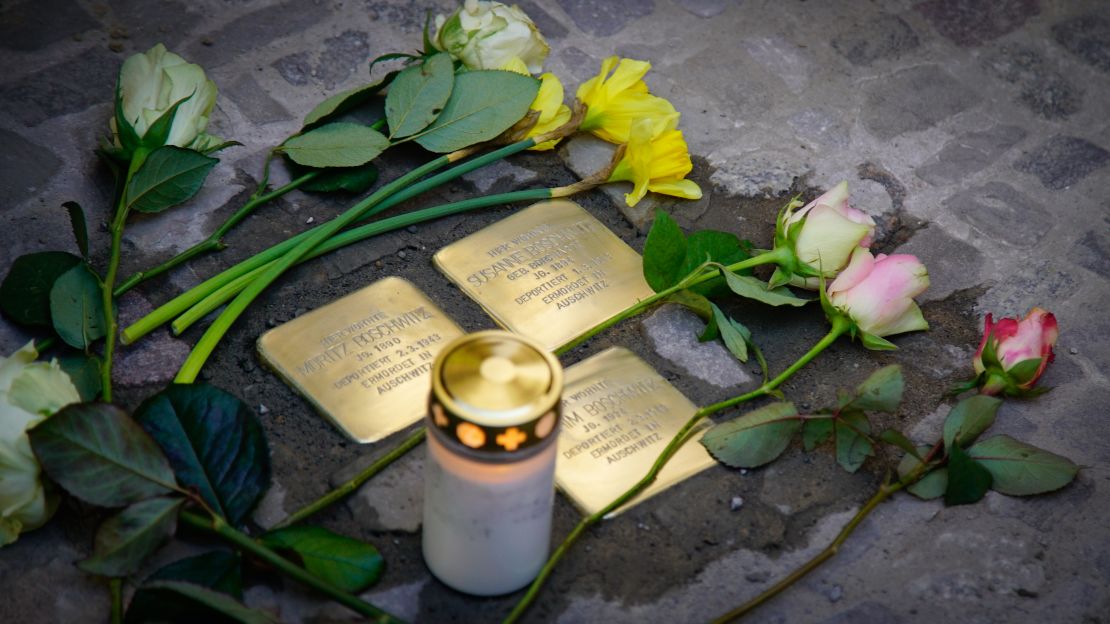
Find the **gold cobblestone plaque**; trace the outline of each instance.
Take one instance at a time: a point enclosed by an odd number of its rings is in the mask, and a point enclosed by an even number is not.
[[[442,347],[464,332],[412,284],[400,278],[388,277],[266,332],[258,339],[258,349],[264,361],[347,435],[359,442],[375,442],[417,421],[425,414],[430,387],[430,372],[434,357]]]
[[[441,249],[434,258],[437,268],[484,308],[502,327],[533,339],[549,349],[554,349],[581,335],[592,327],[653,293],[643,278],[640,256],[599,221],[575,203],[563,199],[535,204],[505,219]]]
[[[695,405],[638,356],[623,347],[612,347],[566,369],[563,399],[563,422],[558,444],[556,484],[586,515],[595,513],[632,486],[644,476],[667,444],[697,410]],[[663,469],[655,483],[620,509],[617,514],[716,463],[697,440],[711,424],[708,420],[703,422]]]

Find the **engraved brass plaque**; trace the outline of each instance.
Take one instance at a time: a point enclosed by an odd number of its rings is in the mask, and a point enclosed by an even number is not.
[[[389,277],[268,331],[258,339],[258,348],[263,360],[348,436],[359,442],[375,442],[417,421],[425,414],[431,385],[430,376],[433,359],[440,349],[464,332],[412,284],[400,278]]]
[[[599,221],[575,203],[563,199],[535,204],[501,221],[441,249],[434,257],[436,266],[491,315],[504,328],[535,340],[545,347],[553,350],[579,336],[594,326],[653,293],[643,278],[641,257]]]
[[[628,349],[613,347],[567,368],[563,399],[563,422],[558,444],[556,484],[586,515],[596,513],[642,478],[672,438],[697,411],[697,407],[645,362]],[[619,513],[714,464],[714,460],[697,440],[713,424],[706,419],[672,458],[651,486],[612,515]]]

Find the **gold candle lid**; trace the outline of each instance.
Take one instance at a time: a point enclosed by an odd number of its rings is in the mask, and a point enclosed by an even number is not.
[[[557,359],[536,342],[508,332],[492,330],[465,335],[444,347],[434,363],[432,373],[433,395],[430,420],[446,440],[471,452],[517,456],[554,438],[563,383],[563,371]]]

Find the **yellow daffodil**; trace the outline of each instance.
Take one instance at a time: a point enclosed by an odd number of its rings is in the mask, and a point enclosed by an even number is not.
[[[576,97],[589,107],[580,128],[612,143],[628,143],[633,122],[644,118],[652,122],[653,137],[660,135],[664,130],[675,126],[679,115],[672,104],[665,99],[648,93],[648,88],[642,79],[651,66],[649,62],[630,59],[623,59],[613,56],[604,60],[599,74],[579,86]]]
[[[541,83],[538,93],[529,108],[540,113],[537,122],[528,133],[526,137],[533,137],[550,131],[568,122],[571,116],[571,109],[563,103],[564,97],[564,89],[558,78],[553,74],[549,72],[540,76]],[[526,75],[530,75],[527,67],[523,60],[514,56],[500,68]],[[546,151],[554,148],[559,140],[551,140],[539,144],[529,149],[533,151]]]
[[[625,195],[628,206],[635,206],[649,191],[689,199],[698,199],[702,197],[701,189],[694,181],[683,179],[693,168],[686,143],[681,132],[669,124],[655,137],[656,121],[649,118],[632,121],[626,152],[609,177],[609,182],[624,181],[633,183],[633,192]]]

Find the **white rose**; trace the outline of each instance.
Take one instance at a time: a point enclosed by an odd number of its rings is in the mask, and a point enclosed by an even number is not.
[[[449,16],[438,15],[436,19],[436,33],[433,43],[436,49],[447,52],[471,69],[500,69],[513,57],[521,58],[532,74],[539,74],[549,51],[548,45],[530,18],[515,5],[508,6],[499,2],[480,0],[467,0],[464,5]]]
[[[138,136],[142,138],[153,123],[159,119],[174,103],[188,97],[178,108],[169,134],[163,144],[201,150],[219,143],[219,138],[204,133],[217,96],[217,86],[206,77],[204,70],[198,65],[188,63],[181,57],[169,51],[160,43],[144,53],[133,55],[124,62],[119,77],[124,117],[132,124]],[[116,148],[122,147],[114,117],[110,123]]]
[[[44,489],[38,462],[31,449],[26,432],[65,405],[81,401],[74,384],[56,362],[33,362],[38,355],[32,341],[10,356],[0,359],[0,546],[14,542],[21,532],[38,528],[50,518],[57,506],[56,496],[50,496]]]

